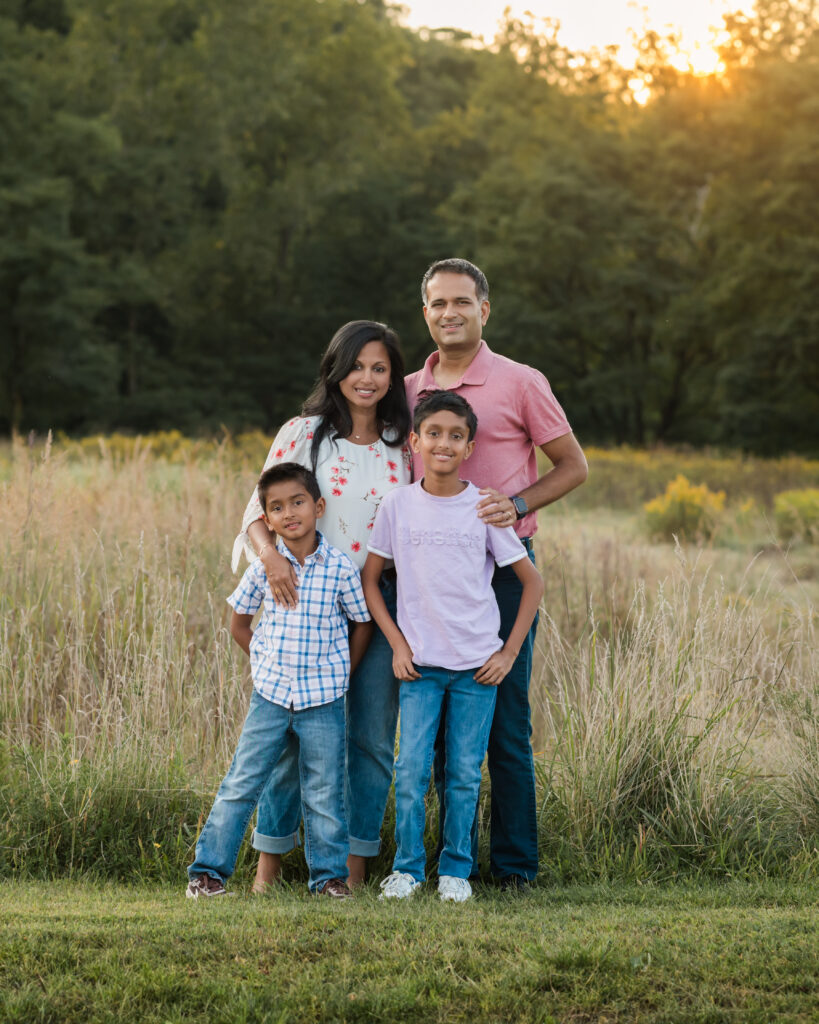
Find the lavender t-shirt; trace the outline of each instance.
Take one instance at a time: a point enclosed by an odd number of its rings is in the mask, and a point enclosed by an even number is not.
[[[397,623],[412,650],[415,664],[461,670],[479,667],[503,645],[499,637],[500,617],[491,582],[495,564],[503,567],[528,556],[511,526],[503,529],[485,525],[477,516],[476,506],[481,497],[477,487],[470,482],[458,496],[441,497],[428,494],[419,482],[392,490],[383,497],[371,534],[367,549],[396,563],[398,596]]]

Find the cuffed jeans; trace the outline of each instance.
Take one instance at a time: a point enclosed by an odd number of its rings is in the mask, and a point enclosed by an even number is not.
[[[438,869],[440,874],[467,879],[472,869],[471,828],[476,809],[481,779],[481,766],[485,753],[498,688],[477,683],[474,678],[475,669],[456,671],[433,667],[417,666],[421,679],[401,683],[400,692],[401,730],[399,753],[396,763],[396,854],[392,870],[411,874],[418,881],[424,880],[426,858],[423,840],[425,819],[425,795],[428,790],[435,742],[445,700],[447,705],[445,733],[446,764],[444,779],[447,814]]]
[[[493,877],[500,879],[514,874],[533,881],[538,871],[538,839],[534,765],[531,744],[531,716],[528,695],[537,622],[537,616],[510,671],[498,687],[497,699],[488,745],[488,764],[491,783],[490,870]],[[514,625],[522,594],[522,586],[511,566],[495,568],[492,584],[500,612],[500,637],[505,643]],[[441,842],[445,833],[448,810],[446,793],[443,783],[446,757],[443,749],[445,724],[442,723],[436,743],[435,782],[440,804]],[[477,815],[472,828],[472,876],[479,876]],[[531,540],[526,540],[526,545],[530,560],[534,563]]]
[[[347,878],[348,837],[343,798],[345,751],[345,718],[343,697],[329,703],[294,712],[260,696],[254,689],[248,712],[231,765],[220,787],[206,823],[197,841],[194,862],[188,869],[189,878],[204,873],[223,881],[233,873],[238,852],[250,819],[273,769],[285,748],[295,747],[305,827],[305,854],[309,870],[310,890],[320,889],[331,878]]]
[[[392,649],[376,624],[369,647],[351,679],[347,699],[347,759],[345,803],[348,813],[350,854],[368,857],[376,855],[380,848],[380,832],[392,777],[395,746],[399,685],[392,672]],[[296,749],[288,743],[260,799],[257,825],[251,840],[253,847],[263,852],[283,854],[297,846],[300,811]],[[394,579],[384,575],[380,582],[381,593],[394,619],[396,611],[396,593]]]

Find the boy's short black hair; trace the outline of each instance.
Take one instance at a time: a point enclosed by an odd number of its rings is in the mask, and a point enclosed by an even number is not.
[[[464,418],[467,424],[470,441],[474,439],[477,430],[478,422],[477,417],[471,405],[461,396],[453,391],[437,390],[430,393],[419,402],[414,411],[413,428],[416,434],[420,432],[420,427],[424,420],[434,413],[441,411],[449,411]]]
[[[300,480],[314,501],[318,501],[321,497],[320,489],[315,475],[311,470],[293,461],[275,464],[262,472],[257,485],[257,492],[262,509],[266,514],[266,493],[272,485],[290,480]]]

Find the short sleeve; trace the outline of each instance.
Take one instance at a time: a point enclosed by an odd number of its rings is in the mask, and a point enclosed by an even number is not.
[[[278,462],[292,461],[307,467],[311,466],[311,448],[315,419],[296,417],[284,425],[279,431],[272,444],[264,464],[262,472]],[[244,513],[241,530],[234,542],[231,563],[232,571],[236,573],[243,551],[248,561],[253,561],[256,555],[246,533],[250,525],[263,516],[256,487],[254,487]]]
[[[390,492],[382,501],[375,518],[369,542],[367,546],[369,551],[381,557],[389,559],[393,559],[392,496],[394,492]]]
[[[522,421],[533,443],[539,446],[571,432],[571,427],[563,409],[553,393],[550,384],[543,374],[533,368],[527,368],[529,372],[529,381],[522,394],[521,407]]]
[[[339,600],[342,608],[348,619],[357,622],[368,622],[371,617],[367,608],[359,573],[353,564],[349,561],[349,571],[345,576],[340,587]]]
[[[263,566],[257,558],[247,569],[234,592],[227,599],[227,603],[239,614],[255,614],[263,603],[265,591],[265,578]]]
[[[499,567],[510,565],[523,558],[528,557],[525,549],[521,541],[511,526],[501,528],[487,525],[487,547]]]

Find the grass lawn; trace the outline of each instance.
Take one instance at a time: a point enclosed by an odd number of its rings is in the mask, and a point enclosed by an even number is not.
[[[715,1022],[819,1021],[819,882],[789,882],[609,886],[541,889],[517,898],[484,891],[468,906],[441,905],[433,891],[404,904],[379,904],[374,888],[342,906],[292,890],[270,897],[187,902],[178,887],[157,889],[72,882],[6,882],[0,890],[0,1017],[3,1022],[209,1022],[453,1021],[478,1022],[616,1021]]]

